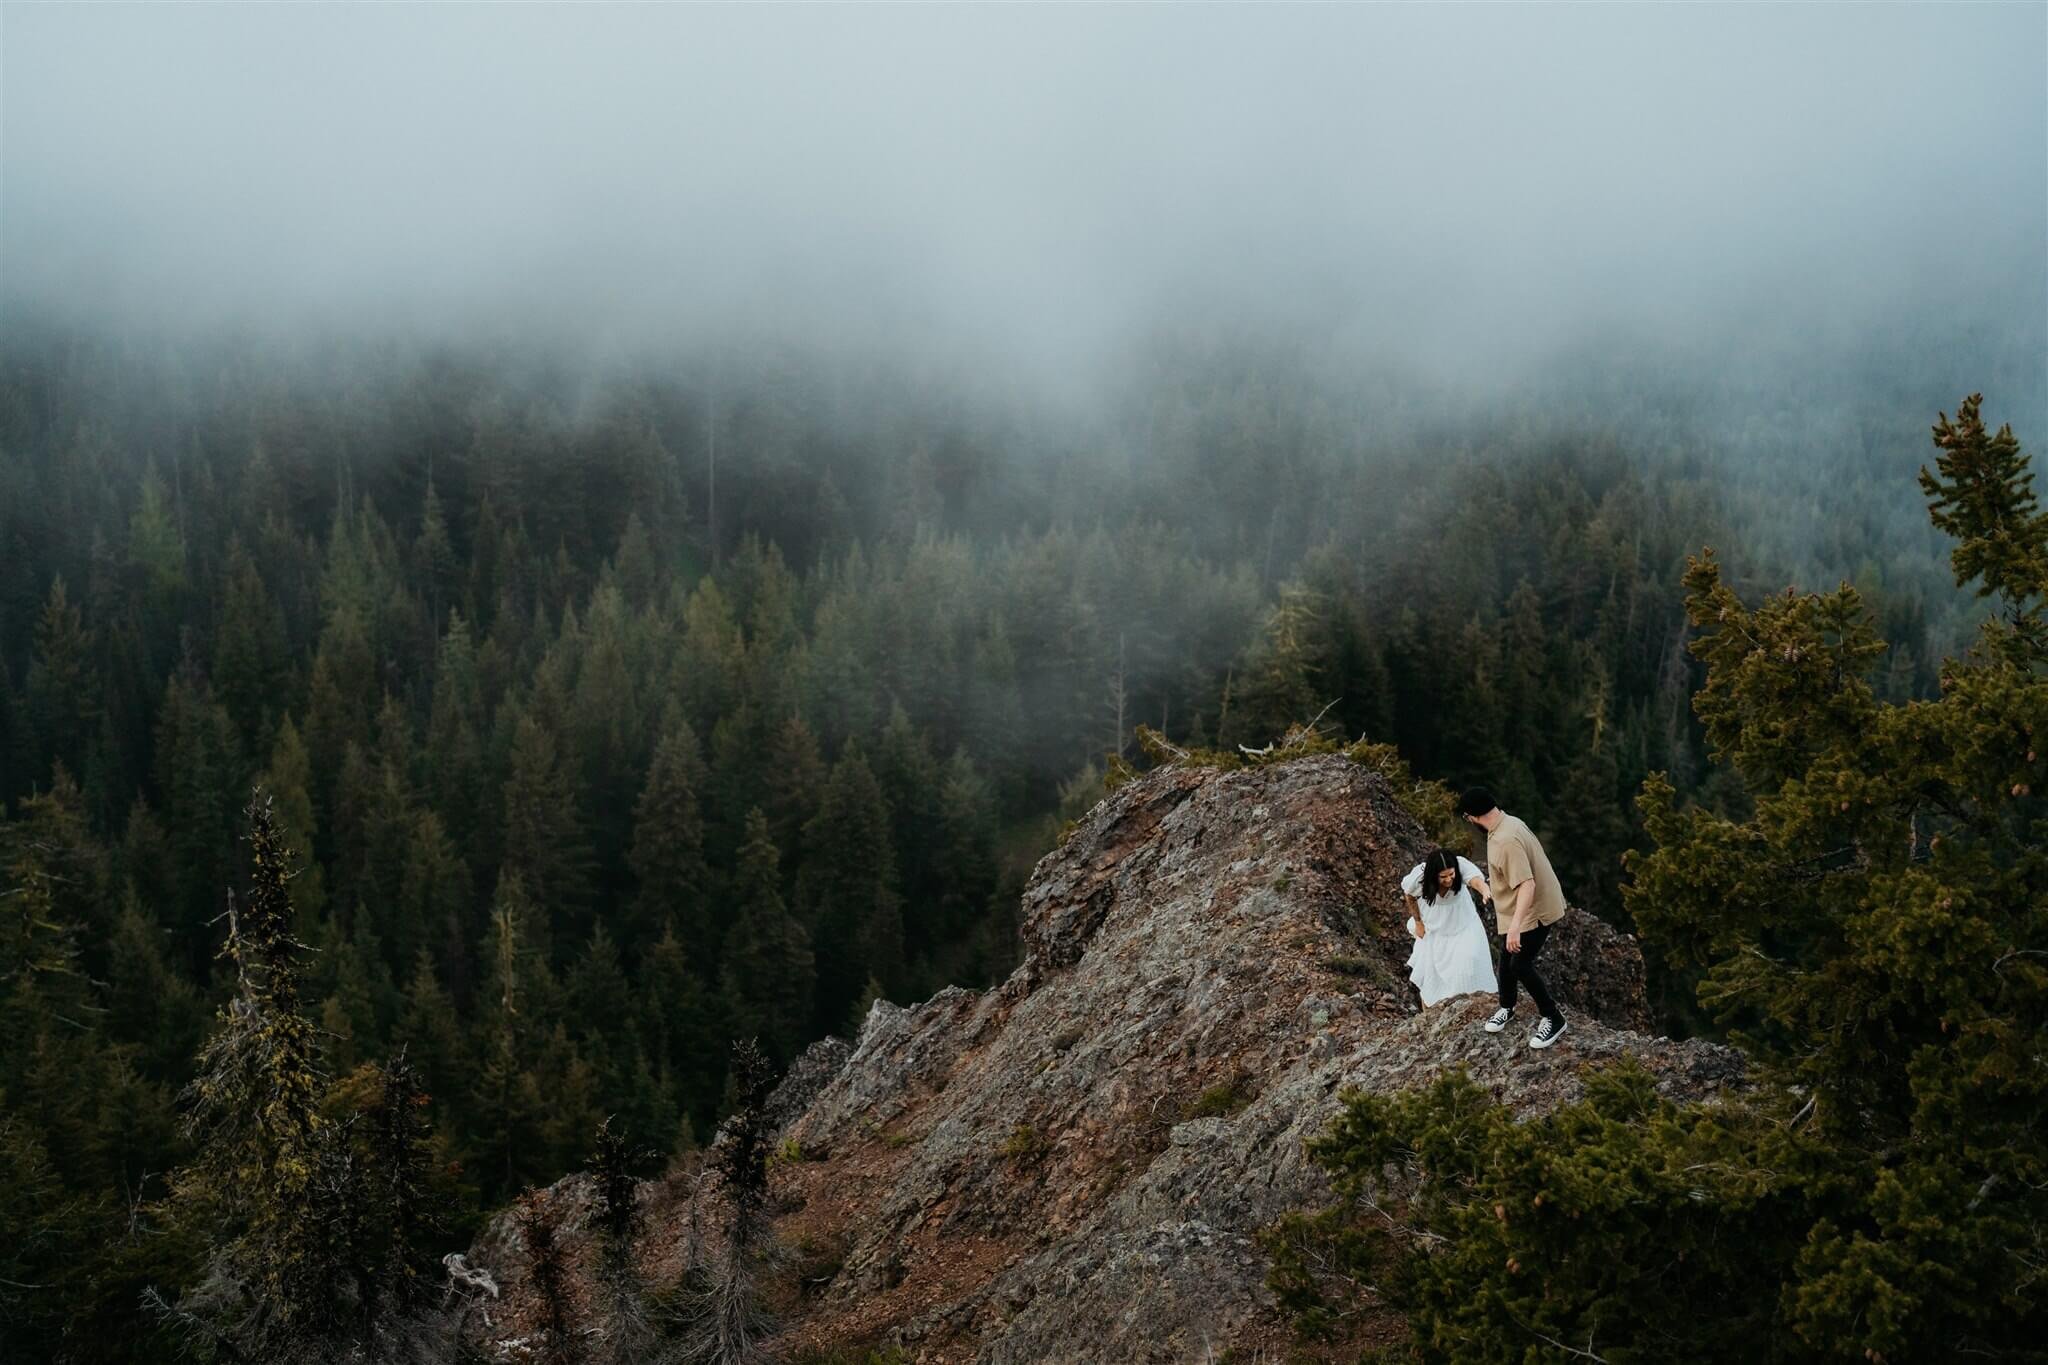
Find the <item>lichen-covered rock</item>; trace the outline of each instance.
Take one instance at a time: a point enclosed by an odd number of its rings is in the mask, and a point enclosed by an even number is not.
[[[1397,885],[1429,843],[1380,777],[1336,754],[1234,772],[1168,766],[1107,797],[1036,870],[1024,898],[1026,958],[1005,984],[985,994],[952,989],[910,1009],[877,1003],[843,1064],[834,1048],[807,1055],[792,1093],[815,1092],[779,1135],[811,1159],[778,1164],[773,1177],[782,1237],[827,1265],[791,1304],[778,1345],[789,1352],[892,1341],[921,1362],[1209,1360],[1235,1344],[1250,1353],[1283,1337],[1254,1235],[1286,1211],[1325,1200],[1329,1188],[1301,1145],[1334,1117],[1345,1087],[1397,1091],[1461,1067],[1519,1111],[1537,1113],[1580,1096],[1586,1069],[1635,1056],[1673,1097],[1699,1098],[1740,1079],[1736,1057],[1712,1045],[1643,1038],[1642,962],[1631,939],[1575,912],[1544,962],[1575,1023],[1560,1046],[1539,1054],[1526,1046],[1527,1020],[1498,1036],[1479,1027],[1493,1001],[1473,995],[1422,1011],[1405,976],[1408,940]]]
[[[1583,910],[1568,906],[1565,917],[1555,925],[1539,959],[1540,974],[1567,1010],[1587,1014],[1612,1026],[1641,1031],[1652,1025],[1647,1003],[1644,961],[1632,936],[1623,933]],[[1498,928],[1489,914],[1488,931]]]
[[[787,1126],[806,1111],[820,1093],[843,1069],[852,1054],[852,1047],[842,1038],[829,1036],[813,1043],[795,1060],[767,1098],[765,1108],[769,1124],[778,1130]]]

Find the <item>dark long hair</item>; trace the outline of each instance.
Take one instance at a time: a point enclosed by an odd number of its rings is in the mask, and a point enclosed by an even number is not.
[[[1422,886],[1423,900],[1439,900],[1455,894],[1464,888],[1464,880],[1457,855],[1446,848],[1438,847],[1429,854],[1424,864]],[[1453,884],[1448,892],[1439,891],[1438,875],[1448,869],[1453,875]]]

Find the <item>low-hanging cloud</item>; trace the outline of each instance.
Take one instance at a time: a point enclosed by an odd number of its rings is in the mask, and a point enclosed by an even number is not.
[[[1776,333],[1851,332],[1942,300],[2037,338],[2048,273],[2048,16],[2042,6],[1071,8],[563,7],[9,7],[0,21],[0,286],[9,307],[136,324],[503,330],[679,343],[739,324],[865,345],[946,346],[1047,372],[1095,368],[1138,332],[1187,309],[1280,322],[1447,367],[1513,364],[1601,329],[1772,342]]]

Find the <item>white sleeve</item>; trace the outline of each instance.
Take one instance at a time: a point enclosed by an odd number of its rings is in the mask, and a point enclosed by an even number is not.
[[[1401,883],[1401,889],[1404,895],[1419,900],[1421,896],[1422,882],[1424,864],[1418,863],[1406,876]]]
[[[1468,883],[1474,878],[1485,880],[1485,874],[1483,870],[1462,856],[1458,856],[1458,862],[1461,878]]]

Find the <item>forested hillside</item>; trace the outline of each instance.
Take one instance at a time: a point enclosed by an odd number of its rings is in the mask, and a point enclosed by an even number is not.
[[[931,373],[772,346],[599,373],[532,352],[308,343],[281,355],[244,341],[180,348],[27,328],[0,355],[0,845],[8,906],[0,1192],[10,1236],[0,1275],[9,1339],[74,1360],[154,1359],[141,1290],[187,1283],[201,1251],[189,1228],[157,1216],[167,1173],[199,1156],[180,1095],[238,973],[221,955],[230,892],[248,895],[247,801],[260,785],[297,860],[289,887],[320,1074],[344,1079],[401,1054],[431,1106],[435,1180],[449,1231],[582,1163],[604,1117],[651,1161],[700,1141],[732,1101],[728,1040],[757,1034],[776,1062],[858,1018],[868,1001],[995,982],[1013,965],[1021,881],[1144,724],[1185,745],[1262,744],[1301,720],[1393,743],[1421,774],[1491,784],[1543,829],[1574,900],[1625,925],[1620,860],[1641,830],[1631,799],[1653,770],[1712,807],[1739,800],[1705,765],[1681,584],[1686,555],[1711,540],[1743,586],[1853,574],[1894,642],[1878,691],[1892,701],[1923,694],[1971,620],[1906,483],[1927,412],[1882,437],[1837,432],[1811,413],[1734,439],[1647,379],[1621,404],[1526,406],[1507,396],[1457,421],[1417,394],[1242,337],[1197,333],[1157,339],[1116,399],[1081,411],[965,390]],[[1805,491],[1782,492],[1771,459],[1798,450]]]

